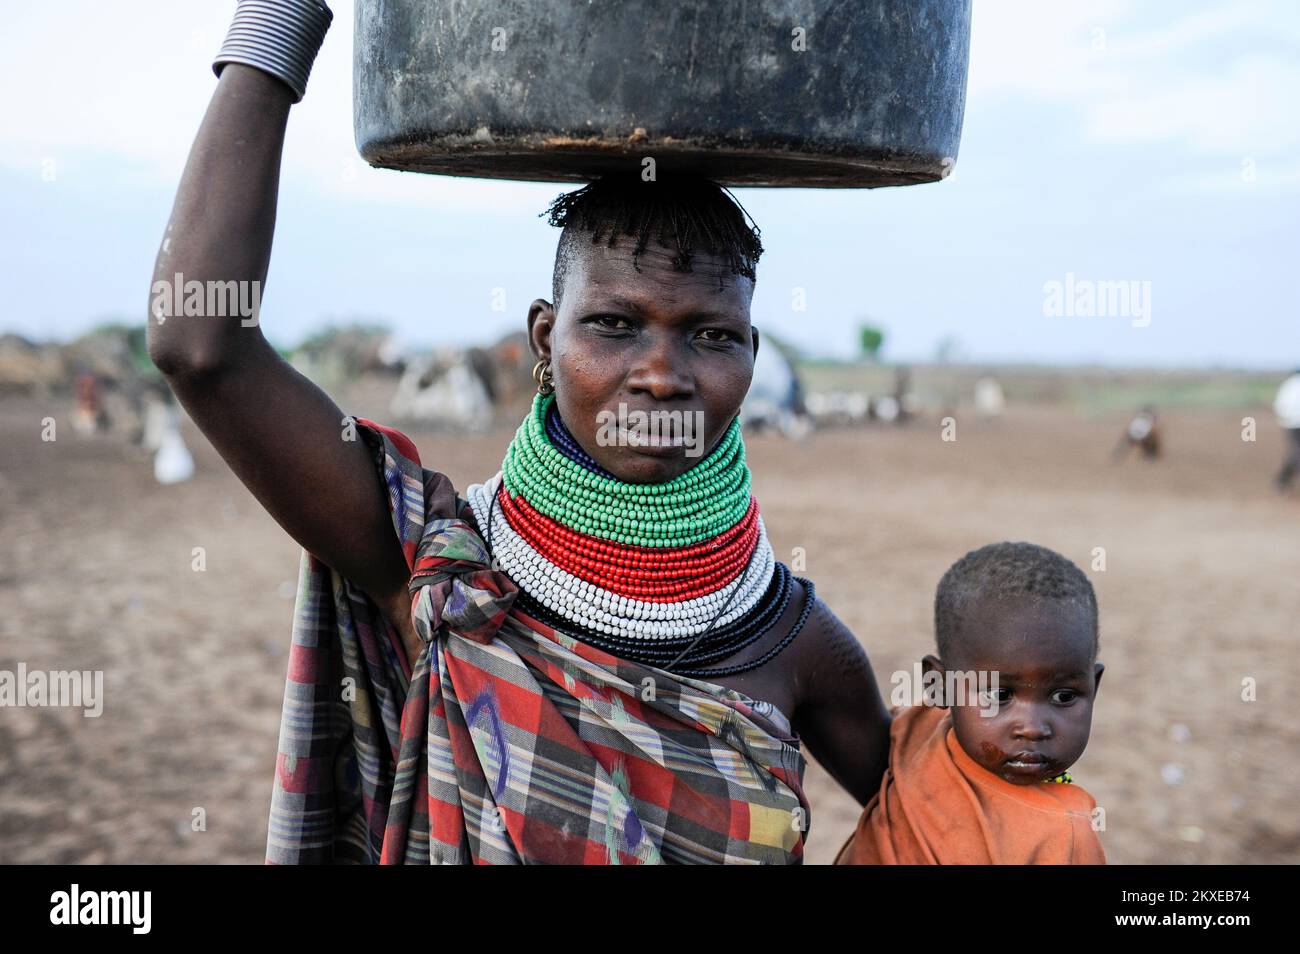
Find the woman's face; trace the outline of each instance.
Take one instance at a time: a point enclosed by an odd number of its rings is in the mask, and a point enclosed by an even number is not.
[[[754,283],[728,270],[721,258],[696,252],[691,273],[671,269],[673,253],[652,242],[638,258],[639,272],[632,265],[633,238],[624,236],[613,249],[601,244],[586,246],[570,267],[559,312],[539,298],[529,310],[529,334],[535,353],[550,360],[560,416],[582,447],[600,466],[626,482],[665,482],[693,467],[716,446],[739,411],[750,384],[759,337],[749,318]]]

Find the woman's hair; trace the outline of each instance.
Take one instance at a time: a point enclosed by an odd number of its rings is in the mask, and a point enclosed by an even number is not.
[[[633,236],[637,241],[633,254],[633,267],[640,271],[637,260],[652,238],[674,253],[673,270],[690,272],[693,253],[699,250],[725,258],[731,272],[756,280],[755,266],[763,250],[757,225],[745,224],[748,215],[729,192],[707,178],[688,173],[662,174],[655,180],[645,181],[637,171],[604,176],[579,189],[557,197],[541,215],[549,217],[549,224],[563,229],[557,247],[553,278],[553,303],[558,309],[570,266],[582,249],[582,238],[590,233],[588,246],[605,240],[608,247],[614,247],[620,236]]]

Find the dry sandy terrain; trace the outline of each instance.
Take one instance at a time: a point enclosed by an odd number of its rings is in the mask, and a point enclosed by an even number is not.
[[[1109,461],[1121,418],[1084,419],[1056,409],[1016,409],[998,423],[961,418],[956,443],[940,441],[938,424],[821,432],[799,446],[767,435],[748,438],[756,489],[780,558],[802,546],[819,593],[867,646],[882,685],[930,649],[933,588],[946,567],[968,549],[998,539],[1028,539],[1058,549],[1087,569],[1095,547],[1106,548],[1106,570],[1092,573],[1102,609],[1102,660],[1107,664],[1090,746],[1073,774],[1107,812],[1103,840],[1113,863],[1300,861],[1300,726],[1284,691],[1299,684],[1300,494],[1280,498],[1268,484],[1282,453],[1281,436],[1263,413],[1258,443],[1242,442],[1238,413],[1200,411],[1166,415],[1167,459]],[[184,486],[157,486],[149,460],[114,438],[77,439],[66,425],[67,406],[14,398],[0,403],[0,669],[101,669],[107,702],[100,719],[72,709],[0,707],[0,862],[261,862],[299,550],[257,506],[201,438],[190,431],[199,474]],[[465,442],[413,432],[426,463],[448,473],[460,488],[497,470],[510,429]],[[827,862],[856,819],[857,807],[814,763],[806,780],[814,807],[807,860]],[[58,442],[40,441],[40,419],[48,412],[60,417]],[[1242,680],[1256,679],[1258,701],[1242,701]],[[206,549],[207,571],[190,569],[196,546]],[[190,830],[195,807],[206,811],[207,831]]]

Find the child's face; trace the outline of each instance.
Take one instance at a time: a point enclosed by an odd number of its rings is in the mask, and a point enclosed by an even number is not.
[[[1094,658],[1092,621],[1088,611],[1051,601],[1011,603],[986,602],[974,606],[964,617],[952,643],[957,647],[948,668],[998,673],[996,699],[975,700],[951,709],[956,737],[971,758],[992,773],[1012,783],[1029,785],[1052,778],[1076,762],[1085,750],[1090,733],[1092,710],[1103,668]]]

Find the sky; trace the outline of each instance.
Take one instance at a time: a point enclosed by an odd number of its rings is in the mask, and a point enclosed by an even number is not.
[[[1300,364],[1300,3],[1256,2],[974,0],[970,70],[961,147],[952,174],[936,184],[872,190],[734,189],[762,232],[764,247],[752,309],[753,323],[819,356],[852,357],[863,321],[885,330],[885,360],[929,361],[943,343],[957,359],[1125,366],[1290,368]],[[235,7],[233,0],[133,0],[123,3],[66,1],[10,6],[0,43],[0,211],[0,276],[8,305],[0,329],[38,340],[67,339],[104,320],[145,321],[154,261],[190,144],[216,83],[210,67]],[[260,314],[263,330],[276,344],[289,345],[330,322],[386,321],[409,346],[487,342],[525,325],[528,304],[548,298],[557,231],[538,216],[555,196],[577,186],[450,178],[371,169],[357,154],[351,127],[352,2],[333,0],[334,19],[303,100],[290,113],[274,249]],[[1130,290],[1127,307],[1101,293],[1089,312],[1084,290]]]

